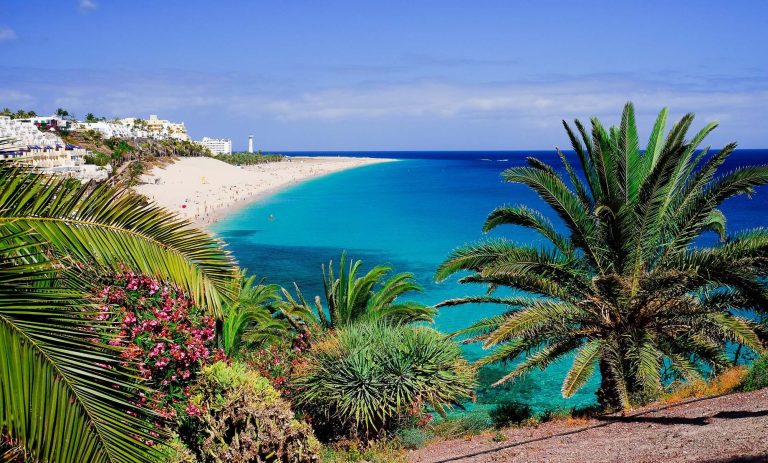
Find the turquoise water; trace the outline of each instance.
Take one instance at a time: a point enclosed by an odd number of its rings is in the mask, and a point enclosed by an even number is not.
[[[213,230],[226,241],[241,265],[270,282],[289,287],[296,281],[308,298],[322,292],[321,264],[338,259],[343,249],[352,257],[363,260],[366,267],[388,262],[395,270],[413,272],[425,291],[414,299],[431,304],[450,298],[483,293],[483,287],[457,284],[456,277],[437,285],[432,278],[438,264],[457,246],[490,236],[503,236],[515,241],[529,243],[541,242],[538,235],[517,227],[502,227],[487,236],[481,232],[481,224],[492,209],[504,203],[523,204],[539,209],[558,223],[541,201],[525,187],[503,183],[500,174],[503,169],[524,163],[529,152],[486,153],[375,153],[385,157],[412,157],[395,162],[373,165],[334,174],[304,183],[240,210],[214,226]],[[514,383],[493,389],[479,390],[478,407],[512,398],[528,403],[537,409],[578,406],[593,403],[595,381],[569,400],[560,395],[560,385],[570,363],[566,360],[542,372],[538,371]],[[731,201],[726,208],[730,231],[768,223],[763,214],[768,208],[767,191],[750,200],[739,198]],[[470,305],[442,309],[435,323],[439,330],[451,332],[479,319],[501,312],[502,308],[489,305]],[[739,151],[727,167],[765,161],[768,151]],[[502,365],[483,372],[483,383],[495,378],[510,367]],[[466,346],[466,357],[475,359],[484,354],[478,346]],[[536,156],[555,163],[554,153],[538,152]]]

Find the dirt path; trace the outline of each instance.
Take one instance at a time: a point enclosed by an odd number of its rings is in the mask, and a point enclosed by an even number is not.
[[[506,442],[493,442],[490,435],[477,436],[471,439],[457,439],[436,444],[409,454],[409,461],[416,463],[461,462],[621,462],[639,463],[660,462],[678,462],[737,463],[768,462],[768,388],[756,392],[735,394],[705,399],[697,399],[663,407],[651,407],[635,411],[625,416],[608,416],[581,422],[577,425],[569,425],[564,422],[546,423],[536,427],[506,430]]]

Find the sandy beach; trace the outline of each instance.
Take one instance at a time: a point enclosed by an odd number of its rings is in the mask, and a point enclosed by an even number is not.
[[[392,160],[388,159],[342,157],[291,157],[283,161],[243,167],[238,167],[210,158],[182,158],[163,168],[155,168],[143,178],[144,183],[135,187],[136,191],[203,227],[210,225],[225,215],[256,200],[262,199],[285,188],[313,178],[348,169]]]

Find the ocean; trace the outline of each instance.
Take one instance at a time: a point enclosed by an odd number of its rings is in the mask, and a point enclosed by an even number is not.
[[[488,212],[503,204],[523,204],[540,210],[562,227],[553,214],[533,192],[523,186],[504,183],[500,175],[504,169],[525,164],[526,156],[534,156],[560,167],[554,151],[482,151],[436,152],[316,152],[285,153],[289,155],[328,155],[394,158],[399,162],[371,165],[326,176],[303,183],[239,210],[213,226],[212,230],[224,239],[242,266],[260,277],[288,288],[296,282],[309,299],[322,293],[321,264],[337,260],[345,249],[350,258],[363,260],[364,268],[387,262],[397,272],[412,272],[425,291],[412,299],[431,304],[450,298],[483,294],[484,287],[458,284],[455,277],[438,285],[433,279],[434,271],[453,249],[463,244],[491,237],[504,237],[521,243],[540,243],[540,236],[520,227],[501,227],[489,234],[482,233],[481,227]],[[547,369],[497,388],[487,386],[509,369],[509,365],[498,365],[481,371],[477,402],[469,407],[486,408],[507,400],[523,401],[537,410],[588,405],[593,403],[597,382],[593,381],[570,399],[564,399],[559,391],[570,361],[566,359]],[[724,205],[729,234],[747,228],[768,225],[768,189],[760,189],[752,198],[737,197]],[[490,305],[469,305],[441,309],[434,324],[443,332],[452,332],[482,318],[502,312],[503,308]],[[768,162],[768,150],[737,150],[723,169]],[[465,346],[466,356],[473,361],[485,353],[479,346]]]

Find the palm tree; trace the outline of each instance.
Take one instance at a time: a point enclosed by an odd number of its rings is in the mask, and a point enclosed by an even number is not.
[[[316,297],[314,307],[307,303],[297,285],[297,299],[295,299],[283,288],[283,292],[287,302],[281,310],[290,323],[301,330],[315,331],[332,329],[348,325],[359,320],[385,320],[396,323],[406,323],[418,321],[431,322],[435,312],[433,308],[414,302],[398,302],[398,298],[408,293],[421,292],[421,288],[414,280],[411,273],[401,273],[388,277],[392,270],[389,266],[381,265],[375,267],[362,276],[358,276],[362,261],[350,261],[349,266],[346,265],[346,253],[342,253],[340,261],[338,278],[334,276],[333,261],[329,262],[328,269],[322,266],[324,282],[324,292],[327,310],[323,307],[319,296]]]
[[[736,148],[734,143],[711,155],[708,148],[698,151],[699,144],[718,124],[708,124],[689,141],[684,140],[694,116],[688,113],[664,137],[667,109],[660,112],[645,151],[640,151],[632,104],[625,105],[620,126],[605,129],[597,118],[591,119],[591,136],[581,122],[575,121],[579,136],[563,121],[582,172],[577,173],[567,158],[558,150],[565,176],[537,158],[528,158],[528,166],[511,168],[503,172],[504,181],[526,185],[551,207],[566,226],[567,234],[560,233],[543,214],[524,206],[503,206],[490,213],[484,225],[485,232],[503,224],[527,227],[541,234],[548,244],[539,247],[495,239],[456,248],[438,270],[435,277],[440,281],[459,271],[473,272],[459,281],[488,284],[491,291],[501,285],[518,291],[511,297],[484,296],[445,301],[440,306],[477,302],[506,304],[508,312],[481,321],[457,333],[496,349],[480,363],[521,360],[499,383],[518,377],[535,368],[543,369],[558,359],[574,354],[573,364],[564,381],[561,393],[568,398],[586,383],[597,367],[601,376],[599,402],[612,408],[629,406],[631,395],[659,391],[662,365],[669,366],[685,379],[698,378],[703,366],[715,371],[728,363],[723,350],[728,342],[737,342],[759,352],[764,349],[753,324],[743,311],[768,307],[768,293],[764,279],[768,266],[768,232],[758,229],[727,236],[724,216],[718,206],[733,196],[752,193],[757,186],[768,183],[768,166],[744,167],[716,176],[718,169]],[[708,248],[695,240],[707,232],[715,232],[723,243]]]
[[[277,344],[290,338],[289,333],[290,326],[283,320],[275,318],[274,314],[278,313],[276,307],[282,300],[280,296],[280,286],[274,285],[255,284],[256,276],[247,277],[244,270],[238,281],[239,287],[239,295],[234,302],[227,304],[224,309],[224,319],[221,337],[222,346],[227,356],[232,357],[237,356],[243,348],[250,346],[258,346],[266,344]]]
[[[124,267],[177,284],[217,316],[221,316],[222,303],[233,298],[231,281],[236,271],[232,260],[217,241],[136,194],[107,187],[34,174],[0,162],[0,352],[0,441],[21,451],[34,461],[144,462],[155,461],[156,451],[146,441],[156,439],[144,412],[132,404],[132,397],[113,386],[135,386],[135,373],[120,367],[121,358],[116,350],[92,343],[93,332],[99,323],[90,316],[96,309],[90,297],[98,275]]]

